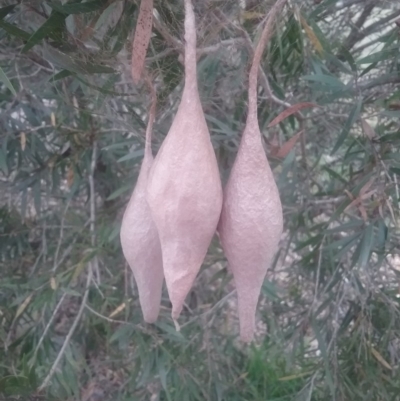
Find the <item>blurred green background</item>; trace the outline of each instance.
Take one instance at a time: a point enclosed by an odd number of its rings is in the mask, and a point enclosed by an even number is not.
[[[156,401],[227,400],[298,401],[347,400],[400,401],[400,307],[399,204],[400,157],[400,3],[396,0],[291,0],[277,24],[276,33],[264,55],[263,70],[259,77],[259,122],[268,156],[280,190],[286,223],[279,254],[267,275],[258,307],[256,341],[249,346],[239,342],[235,291],[221,247],[215,238],[180,319],[181,332],[176,332],[170,316],[170,304],[165,290],[160,318],[155,325],[143,324],[135,283],[123,257],[119,240],[120,220],[135,183],[143,152],[144,134],[150,98],[145,85],[134,86],[130,76],[130,55],[140,1],[126,0],[18,1],[2,0],[0,14],[0,399],[11,400]],[[246,116],[248,71],[253,49],[273,0],[194,0],[198,37],[198,73],[202,102],[223,178],[225,182],[234,159]],[[153,33],[146,63],[157,90],[158,100],[153,146],[156,153],[170,126],[183,88],[183,2],[179,0],[156,0]],[[268,129],[268,124],[289,106],[309,101],[319,106],[307,108]],[[303,129],[297,141],[287,142]]]

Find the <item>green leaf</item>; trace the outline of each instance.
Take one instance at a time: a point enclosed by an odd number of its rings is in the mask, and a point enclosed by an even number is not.
[[[87,13],[95,11],[100,10],[110,1],[108,0],[94,0],[81,3],[67,3],[62,5],[57,3],[49,3],[50,7],[54,10],[66,14],[80,14]]]
[[[118,197],[122,194],[132,189],[132,184],[128,184],[121,187],[115,191],[106,199],[107,201],[112,200]]]
[[[7,157],[5,152],[0,147],[0,168],[7,177],[8,175],[8,170]]]
[[[115,70],[110,67],[91,63],[92,62],[85,62],[73,57],[73,56],[62,52],[59,50],[51,46],[44,46],[44,53],[47,59],[55,64],[68,71],[79,74],[85,75],[89,74],[104,73],[115,73]],[[67,76],[67,72],[61,72],[59,76],[55,75],[53,78],[61,79]]]
[[[341,146],[347,137],[354,123],[359,116],[361,110],[362,104],[362,98],[359,98],[356,104],[353,108],[337,141],[331,153],[332,156]]]
[[[40,177],[36,180],[35,184],[32,189],[33,193],[35,209],[37,214],[40,215],[41,209],[41,186]]]
[[[56,82],[54,81],[60,80],[73,75],[74,74],[70,71],[66,70],[63,70],[58,73],[54,74],[53,76],[49,78],[49,81]]]
[[[376,238],[377,239],[376,244],[380,252],[384,251],[388,235],[388,228],[386,224],[385,223],[384,219],[380,219],[378,223],[378,230]]]
[[[25,41],[27,41],[31,36],[29,33],[5,21],[0,20],[0,28],[4,29],[8,34],[15,36]]]
[[[165,333],[167,334],[167,337],[174,341],[177,341],[181,343],[183,342],[187,342],[186,338],[183,336],[181,332],[176,331],[175,327],[172,326],[164,322],[160,321],[155,323],[155,325],[159,328]]]
[[[312,316],[311,321],[311,325],[316,337],[323,360],[325,368],[326,375],[327,381],[331,391],[331,395],[334,396],[335,392],[334,384],[331,372],[329,366],[329,360],[328,353],[325,341],[321,333],[316,320]]]
[[[103,147],[101,150],[107,151],[115,149],[125,148],[127,146],[132,146],[134,142],[134,138],[130,140],[124,141],[116,143]]]
[[[1,80],[12,93],[15,97],[17,94],[12,84],[5,73],[1,67],[0,68],[0,82]]]
[[[309,81],[318,82],[339,90],[341,90],[345,89],[345,85],[335,77],[330,75],[322,74],[318,75],[317,74],[313,75],[308,75],[301,77],[304,79]]]
[[[352,71],[338,58],[334,55],[326,52],[325,55],[326,60],[327,60],[336,66],[343,72],[346,74],[352,74]]]
[[[143,157],[144,153],[144,149],[141,149],[131,152],[117,160],[118,163],[133,159],[137,159]]]
[[[357,60],[357,64],[365,64],[376,63],[382,61],[386,61],[390,58],[397,57],[399,51],[398,47],[394,47],[394,48],[385,49],[372,54],[363,58],[359,60]]]
[[[372,224],[368,225],[364,232],[363,238],[360,244],[360,251],[357,263],[362,267],[365,267],[369,261],[372,250],[374,238],[374,233],[373,228],[375,227]]]
[[[10,5],[0,8],[0,19],[2,19],[8,15],[15,7],[18,4],[12,4],[14,5]]]
[[[137,93],[118,92],[107,90],[101,87],[94,85],[79,77],[76,77],[77,80],[90,88],[94,89],[100,92],[101,93],[116,96],[128,96],[137,95]]]
[[[113,334],[110,339],[110,343],[116,342],[123,343],[129,343],[135,330],[134,326],[129,324],[127,324],[119,327]]]
[[[349,51],[343,46],[340,49],[340,54],[342,55],[349,65],[353,73],[357,73],[357,66],[355,61],[353,57]]]
[[[136,5],[126,1],[122,16],[117,26],[117,32],[118,32],[116,41],[113,47],[113,53],[115,54],[119,52],[123,47],[126,42],[127,38],[129,34],[133,29],[135,23],[135,19],[133,16],[136,10]]]
[[[347,185],[348,183],[348,181],[340,174],[331,169],[327,166],[323,166],[322,169],[326,171],[331,177]]]
[[[64,27],[65,20],[68,15],[57,12],[53,12],[47,20],[38,28],[34,34],[32,34],[25,45],[21,51],[26,52],[29,50],[45,38],[50,36]]]
[[[316,7],[314,8],[310,15],[310,18],[314,18],[316,17],[323,12],[324,12],[332,5],[336,4],[337,2],[337,0],[328,0],[324,1]]]

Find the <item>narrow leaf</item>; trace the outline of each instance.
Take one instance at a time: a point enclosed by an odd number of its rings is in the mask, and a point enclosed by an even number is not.
[[[345,85],[335,77],[330,75],[322,74],[315,74],[313,75],[308,75],[301,77],[304,79],[310,81],[319,82],[334,88],[342,90],[345,88]]]
[[[0,28],[4,29],[9,35],[15,36],[25,41],[29,39],[31,35],[27,32],[15,26],[14,25],[2,20],[0,20]]]
[[[382,356],[373,346],[370,346],[370,348],[372,355],[376,358],[379,363],[387,369],[389,370],[393,370],[391,366]]]
[[[110,1],[108,0],[91,0],[93,1],[88,1],[84,3],[67,3],[63,5],[56,3],[50,3],[49,5],[55,10],[61,13],[68,14],[80,14],[87,13],[95,11],[100,10]]]
[[[132,186],[131,184],[127,184],[129,185],[125,185],[119,188],[115,191],[106,199],[107,201],[112,200],[118,198],[121,194],[126,192],[130,190],[131,190]]]
[[[319,107],[319,106],[313,103],[304,102],[302,103],[298,103],[288,108],[281,113],[275,118],[272,121],[268,126],[268,128],[272,127],[278,124],[285,119],[291,115],[295,114],[296,113],[300,110],[306,108],[315,107]]]
[[[144,151],[143,149],[139,149],[139,150],[134,151],[124,156],[117,160],[118,164],[120,162],[126,161],[128,160],[142,157],[144,155]]]
[[[33,296],[33,292],[32,294],[30,294],[18,308],[14,319],[17,319],[24,311],[27,307],[31,301]]]
[[[50,16],[36,31],[28,40],[28,41],[25,45],[21,51],[26,52],[37,44],[43,39],[47,37],[56,31],[63,27],[67,15],[57,12],[53,12]]]
[[[361,267],[365,267],[369,261],[372,249],[374,238],[373,226],[371,223],[366,229],[364,233],[362,241],[360,247],[360,251],[358,259],[358,263]]]
[[[328,353],[325,341],[320,331],[317,323],[315,319],[313,317],[311,320],[311,325],[315,334],[323,360],[325,368],[327,381],[331,391],[331,395],[335,395],[335,392],[332,375],[329,366],[329,360]]]
[[[12,84],[5,73],[1,67],[0,68],[0,82],[1,80],[12,93],[15,97],[17,94]]]
[[[2,19],[8,15],[15,7],[18,4],[12,4],[14,5],[10,5],[0,8],[0,19]]]
[[[360,98],[357,103],[353,108],[337,141],[331,153],[333,155],[341,146],[347,137],[349,133],[351,128],[358,117],[360,113],[362,105],[362,99]]]
[[[67,75],[67,72],[62,71],[51,78],[51,79],[56,80],[64,78],[72,73],[82,74],[83,75],[99,73],[113,73],[116,71],[112,68],[107,66],[82,61],[53,47],[49,46],[44,46],[44,53],[47,59],[67,71],[71,73]]]
[[[323,48],[321,43],[311,27],[308,24],[305,19],[301,16],[300,15],[300,20],[306,34],[313,46],[317,51],[318,53],[322,54],[323,52]]]
[[[273,156],[277,157],[278,158],[285,158],[293,148],[297,141],[304,132],[304,130],[302,130],[295,135],[281,146]]]

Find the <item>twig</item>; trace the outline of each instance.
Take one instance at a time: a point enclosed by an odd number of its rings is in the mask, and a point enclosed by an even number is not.
[[[51,317],[48,322],[42,335],[35,349],[33,359],[33,363],[35,363],[37,353],[47,333],[50,328],[53,321],[67,294],[68,293],[64,293],[60,299],[53,312]]]
[[[278,105],[283,107],[288,108],[292,106],[290,103],[280,99],[274,95],[270,86],[268,78],[264,70],[260,64],[259,68],[260,82],[265,92],[267,98],[274,103]],[[246,47],[251,57],[254,57],[254,50],[253,46],[252,41],[247,31],[242,27],[234,23],[225,16],[226,15],[219,10],[215,10],[216,17],[225,21],[220,23],[227,24],[232,26],[241,33],[244,38],[246,43]],[[305,143],[306,145],[305,135],[301,135],[300,144],[301,142],[301,149],[303,164],[308,172],[308,166],[307,161]],[[294,114],[294,117],[298,120],[299,124],[299,130],[305,130],[305,119],[303,114],[299,111]]]
[[[84,311],[88,296],[89,290],[93,275],[91,263],[90,261],[89,266],[89,270],[86,283],[86,287],[82,302],[77,315],[66,337],[57,357],[52,366],[48,374],[44,380],[42,384],[38,389],[39,392],[44,389],[48,384],[52,378],[57,368],[59,363],[61,360],[79,322]]]
[[[56,370],[75,331],[75,330],[79,323],[85,309],[93,276],[93,270],[97,260],[97,256],[95,255],[88,265],[88,272],[85,289],[81,305],[72,325],[56,358],[48,374],[38,389],[39,392],[44,389],[49,383],[55,373]],[[90,222],[91,242],[93,249],[96,241],[95,224],[95,197],[94,174],[97,156],[97,143],[94,141],[92,154],[91,167],[89,176],[90,198]]]
[[[316,304],[318,296],[318,290],[320,279],[320,274],[322,259],[323,246],[325,239],[325,235],[322,239],[319,249],[318,265],[317,270],[317,275],[316,279],[314,296],[311,308],[312,309]]]
[[[154,18],[153,19],[153,23],[155,28],[163,37],[167,43],[171,46],[175,48],[180,52],[183,52],[183,45],[180,41],[170,34],[167,28],[163,25],[161,21],[159,21],[156,17]]]
[[[53,274],[57,268],[63,263],[66,258],[71,252],[73,248],[73,246],[77,241],[79,238],[79,236],[75,234],[74,238],[71,243],[68,247],[63,253],[63,254],[57,264],[53,270]],[[91,219],[87,220],[83,226],[83,230],[84,229],[89,225],[90,221],[90,220]]]
[[[72,198],[71,197],[68,201],[63,213],[62,217],[61,222],[60,234],[56,250],[54,258],[53,271],[53,272],[56,270],[57,266],[58,257],[61,245],[63,239],[64,229],[65,217],[67,212]]]
[[[103,315],[96,311],[88,305],[86,303],[85,307],[92,313],[100,318],[101,318],[111,323],[116,323],[126,325],[130,325],[135,326],[131,323],[119,320],[116,320]]]
[[[211,309],[204,313],[196,316],[187,322],[180,326],[180,328],[182,328],[192,323],[198,319],[206,316],[210,314],[224,304],[226,300],[230,298],[232,295],[236,293],[236,289],[232,291],[225,296],[212,307]]]

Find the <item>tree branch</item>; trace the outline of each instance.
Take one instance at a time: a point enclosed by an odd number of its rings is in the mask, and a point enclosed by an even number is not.
[[[54,362],[48,374],[38,389],[39,392],[44,389],[49,383],[55,373],[56,370],[75,331],[75,330],[79,323],[85,309],[89,293],[90,286],[93,276],[93,271],[97,261],[97,256],[95,255],[88,265],[88,273],[86,281],[85,291],[83,297],[82,302],[74,321]],[[91,243],[93,248],[95,245],[96,238],[95,229],[95,197],[94,174],[97,156],[97,145],[94,141],[93,147],[89,178],[90,196],[90,223]]]
[[[350,33],[344,44],[344,48],[348,50],[349,50],[359,41],[360,31],[361,28],[371,13],[375,6],[375,2],[371,2],[367,3],[364,9],[356,22],[352,28]]]

